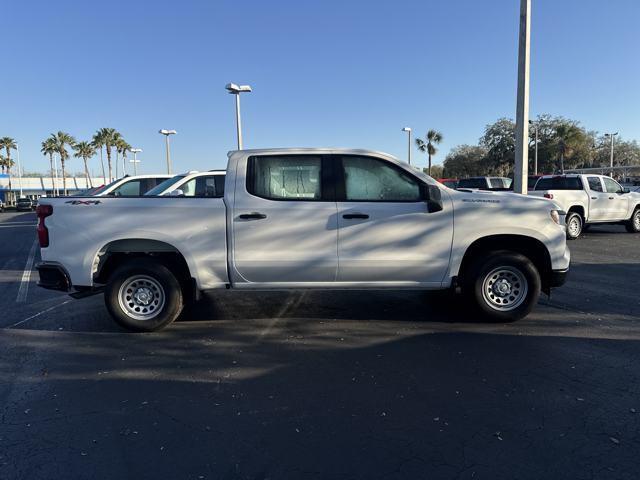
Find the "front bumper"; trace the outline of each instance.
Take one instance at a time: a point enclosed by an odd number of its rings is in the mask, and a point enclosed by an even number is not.
[[[67,292],[71,289],[71,281],[67,272],[62,266],[56,263],[42,262],[36,265],[39,274],[39,278],[38,286],[47,289],[62,291]]]
[[[561,270],[552,270],[549,279],[549,287],[552,288],[559,287],[565,284],[566,282],[569,271],[569,268]]]

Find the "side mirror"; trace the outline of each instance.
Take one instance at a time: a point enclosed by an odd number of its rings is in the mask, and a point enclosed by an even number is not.
[[[622,192],[620,193],[625,194],[630,193],[630,189],[626,187],[624,187],[623,189],[622,187]]]
[[[180,189],[177,189],[170,192],[169,192],[168,196],[175,197],[179,197],[184,196],[184,191]]]
[[[428,184],[424,184],[422,190],[422,195],[427,205],[429,213],[433,213],[438,212],[443,210],[443,206],[440,188],[435,185]]]

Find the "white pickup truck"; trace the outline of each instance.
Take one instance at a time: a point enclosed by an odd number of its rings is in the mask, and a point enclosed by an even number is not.
[[[504,193],[455,191],[386,154],[362,150],[314,149],[273,149],[230,152],[223,197],[104,197],[43,199],[37,211],[42,261],[38,266],[41,287],[69,291],[76,297],[104,291],[107,310],[119,324],[134,331],[160,330],[179,316],[185,302],[197,299],[202,291],[213,289],[420,289],[427,290],[460,289],[482,316],[506,322],[522,318],[534,308],[540,294],[564,283],[571,260],[565,237],[564,214],[553,201]]]
[[[624,224],[628,232],[635,233],[640,232],[640,194],[623,187],[611,177],[592,174],[543,175],[537,182],[533,191],[529,191],[530,195],[543,197],[554,200],[566,213],[567,239],[577,239],[586,227],[593,224]]]

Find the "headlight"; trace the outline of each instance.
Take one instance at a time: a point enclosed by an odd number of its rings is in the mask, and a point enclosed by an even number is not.
[[[555,223],[559,225],[561,224],[560,219],[560,215],[558,211],[556,210],[551,210],[550,213],[551,218]]]

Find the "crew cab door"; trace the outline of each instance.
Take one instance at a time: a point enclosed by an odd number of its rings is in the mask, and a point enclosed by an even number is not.
[[[628,215],[627,214],[629,207],[629,197],[623,194],[623,188],[614,180],[608,177],[602,177],[609,204],[608,211],[610,220],[619,220],[626,219]]]
[[[422,181],[392,162],[373,157],[348,155],[336,157],[335,169],[337,175],[336,192],[338,216],[338,282],[353,282],[370,286],[440,286],[449,266],[453,229],[452,208],[445,202],[444,210],[431,213],[423,197]]]
[[[337,212],[330,172],[330,161],[326,156],[310,155],[265,155],[246,158],[238,162],[234,192],[225,196],[234,198],[230,222],[231,258],[231,276],[235,286],[240,287],[298,286],[302,283],[329,283],[335,281],[337,270]]]
[[[604,191],[604,187],[601,180],[601,177],[597,176],[588,176],[587,179],[588,186],[589,204],[588,221],[606,221],[609,217],[609,210],[610,204],[609,195]]]

